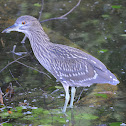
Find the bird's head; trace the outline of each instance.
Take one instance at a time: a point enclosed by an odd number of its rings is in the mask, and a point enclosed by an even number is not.
[[[30,31],[34,31],[36,29],[40,28],[40,26],[39,28],[40,24],[38,20],[34,17],[33,16],[25,15],[26,16],[22,16],[18,18],[14,24],[14,25],[11,26],[2,31],[2,33],[10,33],[12,31],[16,31],[21,32],[26,34]]]

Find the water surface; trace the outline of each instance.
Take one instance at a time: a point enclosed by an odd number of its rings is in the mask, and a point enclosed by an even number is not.
[[[4,34],[0,33],[0,70],[2,70],[7,64],[20,56],[14,55],[11,52],[16,44],[16,52],[26,52],[26,48],[31,55],[21,59],[20,62],[26,65],[34,68],[45,73],[43,74],[18,63],[14,63],[10,65],[0,73],[0,86],[4,94],[6,94],[8,85],[12,84],[14,91],[13,96],[4,98],[4,102],[5,106],[1,106],[1,123],[12,125],[38,125],[73,126],[120,126],[120,124],[126,123],[126,108],[125,104],[126,102],[125,98],[126,82],[126,37],[124,31],[126,27],[125,23],[126,15],[126,2],[118,0],[114,1],[110,0],[103,1],[99,0],[82,0],[80,6],[70,14],[67,16],[68,20],[55,20],[42,23],[43,28],[50,38],[51,41],[55,43],[63,44],[79,48],[88,52],[100,60],[116,75],[120,82],[116,87],[108,84],[100,85],[102,84],[93,85],[89,88],[78,88],[76,93],[74,109],[67,109],[67,116],[63,115],[60,110],[64,103],[64,90],[59,82],[56,82],[55,78],[38,63],[33,54],[28,39],[24,45],[20,44],[24,36],[22,33],[12,32],[9,34]],[[19,16],[24,15],[31,15],[38,18],[41,7],[41,1],[31,0],[8,0],[10,1],[0,0],[0,31],[12,25]],[[60,16],[69,11],[79,1],[75,0],[67,1],[69,0],[48,0],[44,2],[44,9],[42,14],[41,21],[47,19]]]

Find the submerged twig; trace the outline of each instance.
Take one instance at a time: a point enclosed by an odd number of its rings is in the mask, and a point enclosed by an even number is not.
[[[25,55],[21,57],[20,57],[9,63],[1,70],[0,69],[0,73],[9,66],[14,63],[20,59],[24,58],[25,57],[29,55]]]
[[[59,89],[57,89],[55,90],[50,94],[53,94],[59,91]]]
[[[15,61],[18,63],[26,67],[39,72],[40,73],[44,74],[51,79],[51,77],[47,74],[46,73],[34,68],[23,63],[19,61]]]
[[[19,57],[19,58],[15,59],[15,57],[13,57],[14,58],[14,61],[13,61],[7,64],[2,70],[0,70],[0,73],[4,70],[10,65],[16,62],[26,67],[38,71],[39,73],[45,74],[48,77],[51,79],[51,77],[47,74],[45,72],[42,72],[43,71],[38,70],[19,61],[17,61],[29,55],[28,54],[24,55],[25,56]],[[16,46],[13,47],[13,51],[12,52],[15,54],[14,50],[15,52]],[[20,84],[19,85],[21,86]],[[12,74],[11,74],[12,75]],[[12,76],[13,77],[13,76]]]
[[[38,20],[40,21],[43,9],[44,4],[44,0],[41,0],[41,9],[39,13],[39,17]]]
[[[10,69],[9,70],[9,71],[11,75],[14,80],[19,86],[23,88],[20,84],[15,78]]]
[[[80,5],[81,0],[79,0],[77,4],[68,12],[65,14],[59,17],[65,17],[69,14],[76,8]]]
[[[84,88],[83,88],[78,98],[77,102],[78,104],[78,100],[79,101],[82,94],[84,90]]]
[[[39,22],[42,23],[48,21],[60,19],[67,19],[66,15],[67,16],[69,14],[76,8],[80,5],[81,0],[79,0],[77,4],[69,11],[63,15],[59,17],[52,18],[41,21]]]
[[[51,77],[47,74],[44,72],[38,70],[34,68],[23,63],[19,61],[15,61],[16,62],[28,68],[38,71],[40,73],[44,74],[50,78],[51,80]],[[13,49],[12,53],[15,54],[21,54],[19,53],[24,54],[27,52],[21,52],[17,53],[15,52],[16,46],[15,44],[13,47]],[[13,55],[14,61],[15,59],[15,57]],[[26,55],[28,55],[27,53]],[[29,52],[29,54],[30,54],[30,53]]]

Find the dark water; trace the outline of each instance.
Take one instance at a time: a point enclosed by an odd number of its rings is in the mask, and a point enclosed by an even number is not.
[[[18,58],[21,56],[14,55],[10,52],[13,50],[13,46],[16,45],[16,52],[26,52],[26,47],[29,53],[30,52],[30,56],[20,59],[20,63],[15,62],[10,65],[0,73],[0,86],[3,93],[7,93],[6,89],[11,83],[14,89],[14,93],[13,97],[4,97],[4,101],[5,107],[1,106],[1,110],[0,115],[1,119],[0,121],[6,125],[47,125],[62,126],[60,125],[69,126],[116,126],[125,125],[126,121],[126,83],[126,36],[124,31],[126,27],[125,23],[126,17],[126,2],[118,0],[109,0],[103,1],[99,0],[95,1],[89,0],[82,0],[81,4],[72,13],[67,16],[68,20],[55,20],[42,23],[45,32],[49,35],[51,42],[63,44],[80,48],[88,52],[99,59],[116,75],[120,82],[117,86],[112,86],[107,84],[103,85],[94,85],[87,89],[79,88],[77,90],[74,109],[67,109],[67,116],[65,116],[59,112],[64,103],[64,90],[60,83],[56,82],[55,78],[44,69],[38,62],[31,51],[31,47],[27,38],[25,45],[21,44],[24,35],[21,33],[13,32],[9,34],[4,34],[0,33],[0,70],[2,70],[6,65],[14,60],[14,58]],[[41,7],[41,1],[31,0],[8,0],[10,1],[2,0],[0,2],[0,31],[12,25],[19,16],[24,15],[31,15],[38,18]],[[69,0],[46,0],[44,3],[44,9],[42,14],[41,21],[47,19],[60,16],[69,11],[79,1],[75,0],[67,1]],[[29,66],[45,73],[44,74],[27,67]],[[12,111],[12,114],[8,114],[8,110]]]

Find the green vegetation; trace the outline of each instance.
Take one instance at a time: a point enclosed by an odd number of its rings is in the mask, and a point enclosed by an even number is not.
[[[35,68],[49,75],[49,78],[47,75],[43,74],[17,63],[12,64],[0,73],[0,86],[4,94],[6,94],[6,90],[10,83],[11,83],[14,89],[14,94],[11,96],[4,97],[4,103],[6,107],[1,107],[0,112],[1,123],[5,126],[10,126],[14,125],[19,126],[23,124],[29,125],[29,124],[49,126],[60,126],[64,124],[71,126],[73,125],[78,126],[78,125],[83,126],[83,125],[88,126],[103,125],[105,124],[109,126],[118,126],[123,123],[126,123],[126,100],[125,96],[126,84],[126,36],[124,31],[126,28],[126,1],[124,0],[101,0],[94,1],[92,0],[82,0],[80,6],[70,14],[67,16],[68,20],[55,20],[42,23],[43,28],[50,38],[51,42],[67,45],[81,49],[91,54],[99,59],[117,76],[121,83],[116,86],[112,86],[105,84],[99,87],[98,85],[90,87],[88,91],[85,91],[80,95],[82,88],[78,88],[73,111],[69,108],[66,114],[69,116],[65,116],[59,112],[61,110],[56,108],[62,107],[64,103],[64,97],[60,95],[63,94],[64,90],[61,84],[38,63],[35,58],[33,53],[30,53],[30,56],[24,58],[19,61],[27,65]],[[39,18],[39,13],[41,8],[41,4],[35,0],[0,0],[0,25],[1,31],[14,23],[17,18],[22,15],[31,15]],[[14,45],[16,45],[16,52],[26,52],[26,51],[20,42],[23,38],[24,34],[13,32],[9,34],[0,34],[0,70],[6,66],[10,62],[14,60],[12,53],[9,52],[12,51]],[[44,9],[42,14],[41,21],[49,18],[58,17],[64,14],[70,10],[74,6],[75,6],[78,0],[44,0]],[[28,51],[31,52],[31,47],[27,38],[25,45]],[[20,103],[24,103],[24,99],[28,101],[27,107],[20,107]],[[33,109],[32,106],[36,106],[38,108]],[[8,112],[8,105],[10,108],[10,112]],[[52,94],[51,93],[56,90],[57,91]],[[13,76],[9,73],[12,72]],[[17,58],[20,56],[14,56]],[[79,100],[77,103],[77,98]]]

